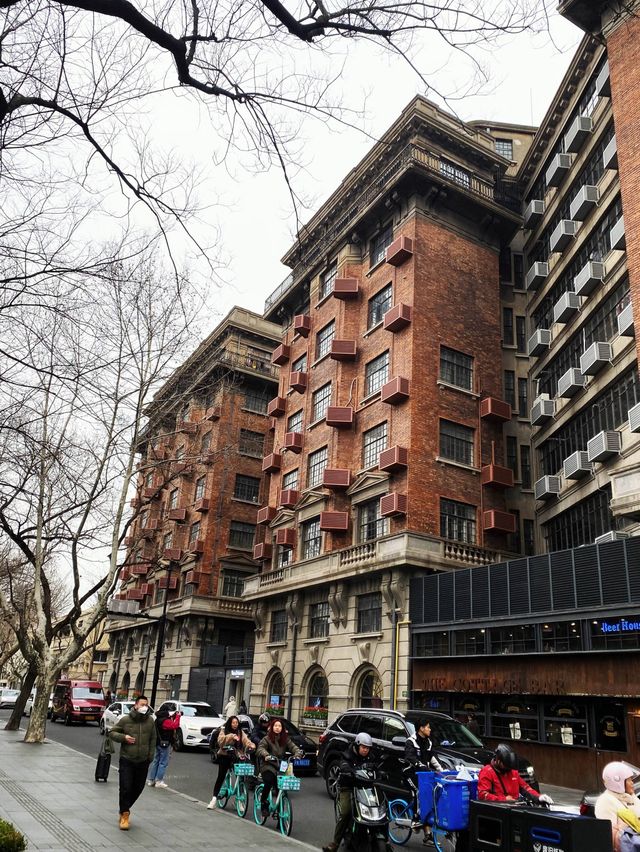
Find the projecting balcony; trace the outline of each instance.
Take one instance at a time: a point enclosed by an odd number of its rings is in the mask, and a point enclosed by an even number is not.
[[[333,296],[338,299],[345,300],[356,299],[359,294],[359,281],[355,278],[336,278],[334,283]]]
[[[301,371],[292,371],[290,374],[289,384],[292,389],[302,393],[306,390],[308,383],[308,376],[307,372]]]
[[[617,141],[615,135],[604,149],[603,156],[603,165],[605,169],[617,170],[618,166],[617,147]]]
[[[412,319],[412,307],[403,303],[398,303],[384,314],[383,321],[383,327],[388,331],[395,333],[400,331],[411,323]]]
[[[499,510],[489,510],[483,512],[483,530],[500,533],[511,534],[515,533],[516,527],[516,519],[514,514]]]
[[[511,421],[512,413],[511,405],[507,402],[498,398],[492,397],[486,397],[480,401],[480,417],[484,419],[500,423]]]
[[[611,250],[624,250],[626,246],[626,241],[624,223],[624,216],[621,216],[610,232],[610,246]]]
[[[561,252],[569,245],[576,235],[578,227],[578,223],[570,219],[565,219],[560,221],[550,236],[550,250],[553,252]]]
[[[321,531],[340,532],[348,531],[349,526],[349,513],[347,512],[324,511],[320,513],[320,527]]]
[[[253,549],[253,559],[257,561],[266,561],[271,559],[272,553],[272,544],[268,542],[264,542],[255,545]]]
[[[581,304],[581,297],[574,292],[568,291],[562,295],[555,305],[553,311],[553,315],[554,323],[566,323],[579,311]]]
[[[481,472],[481,482],[483,486],[498,488],[512,488],[514,484],[514,475],[512,469],[491,463],[482,467]]]
[[[353,426],[355,419],[355,413],[352,407],[329,406],[327,409],[326,418],[327,425],[336,428],[349,428]]]
[[[204,540],[198,538],[192,541],[190,541],[187,549],[190,554],[198,556],[202,555],[204,551]]]
[[[535,262],[528,271],[525,278],[525,286],[527,291],[533,291],[537,290],[547,277],[549,273],[549,265],[545,262]]]
[[[560,492],[560,477],[556,476],[544,476],[537,480],[534,485],[534,496],[536,500],[545,501],[558,496]]]
[[[622,336],[634,337],[635,333],[632,303],[628,303],[620,312],[617,317],[617,321],[618,333]]]
[[[325,487],[338,490],[347,488],[351,485],[352,479],[352,472],[348,469],[330,469],[326,468],[323,473],[322,485]]]
[[[538,356],[545,352],[550,347],[552,339],[551,332],[549,329],[545,329],[539,328],[531,336],[528,341],[527,351],[529,356]]]
[[[580,359],[580,371],[585,375],[595,375],[607,365],[612,363],[612,348],[611,344],[603,342],[594,342],[585,350]]]
[[[179,522],[184,522],[186,519],[186,515],[187,513],[185,508],[172,508],[167,511],[167,516],[168,520]]]
[[[555,187],[559,185],[570,168],[572,163],[572,156],[568,153],[559,153],[554,156],[545,174],[546,184],[549,187]]]
[[[270,401],[267,408],[267,414],[272,417],[280,417],[285,413],[286,409],[286,398],[278,396]]]
[[[279,503],[280,507],[292,509],[297,503],[301,493],[296,489],[284,489],[280,491]]]
[[[588,460],[591,462],[603,462],[616,455],[620,454],[622,447],[621,433],[617,431],[609,431],[603,430],[587,442],[587,448]]]
[[[387,472],[393,472],[405,469],[408,465],[408,449],[404,447],[396,445],[385,450],[379,454],[379,470]]]
[[[406,515],[408,510],[408,502],[407,495],[394,492],[383,496],[380,500],[380,515],[383,517],[394,517]]]
[[[569,368],[559,379],[557,387],[557,397],[570,398],[576,395],[579,391],[583,389],[586,383],[585,377],[578,368]]]
[[[394,405],[401,404],[409,398],[409,379],[402,377],[397,377],[383,385],[381,392],[381,401],[390,405]]]
[[[604,279],[605,269],[604,263],[597,261],[588,261],[580,271],[574,278],[573,284],[573,288],[576,294],[580,296],[589,296]]]
[[[276,545],[291,548],[295,547],[296,537],[296,532],[294,528],[282,528],[275,531],[275,541]]]
[[[538,199],[534,199],[529,202],[525,209],[523,217],[523,224],[526,229],[533,229],[541,221],[544,214],[545,208],[544,200]]]
[[[597,186],[591,185],[583,185],[571,203],[569,211],[570,219],[582,222],[597,204],[600,196],[600,192]]]
[[[592,473],[592,466],[588,458],[588,452],[580,450],[573,453],[564,460],[563,465],[563,475],[566,480],[579,480]]]
[[[294,333],[307,338],[311,330],[311,317],[308,315],[296,315],[294,318]]]
[[[574,119],[565,135],[564,146],[565,151],[569,153],[576,153],[580,151],[587,139],[591,135],[593,128],[593,122],[590,116],[580,115]]]
[[[263,458],[262,469],[263,473],[272,473],[280,470],[282,463],[282,456],[278,453],[272,453]]]
[[[340,339],[342,340],[335,339],[331,341],[329,353],[330,357],[334,360],[343,361],[351,361],[356,359],[357,355],[357,346],[355,340]]]
[[[270,506],[266,506],[258,509],[256,520],[257,524],[268,524],[276,517],[277,511],[275,507]]]
[[[194,512],[205,513],[209,511],[210,507],[210,502],[209,498],[201,498],[195,502],[193,509]]]
[[[172,547],[164,549],[162,559],[170,561],[180,561],[182,557],[183,553],[182,549],[175,547]]]
[[[599,97],[610,97],[611,95],[610,74],[608,61],[606,60],[596,79],[596,95]]]
[[[386,262],[396,267],[401,265],[413,255],[413,242],[411,238],[404,236],[400,236],[389,245],[386,251]]]
[[[283,444],[283,448],[294,453],[298,454],[302,452],[303,444],[303,435],[299,432],[288,432],[284,434]]]
[[[291,354],[291,348],[289,345],[281,344],[273,352],[271,360],[274,365],[282,366],[290,360]]]

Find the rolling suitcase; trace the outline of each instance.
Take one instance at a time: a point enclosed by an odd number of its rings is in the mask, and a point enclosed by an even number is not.
[[[111,759],[111,753],[102,748],[98,755],[95,771],[95,781],[98,782],[102,781],[107,782],[110,769]]]

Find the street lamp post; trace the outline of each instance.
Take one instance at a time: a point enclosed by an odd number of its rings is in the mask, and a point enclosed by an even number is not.
[[[157,689],[159,679],[162,654],[164,642],[167,609],[170,586],[171,574],[173,565],[170,561],[167,568],[167,587],[166,587],[161,618],[158,623],[158,631],[156,653],[152,683],[150,701],[151,707],[155,708]]]

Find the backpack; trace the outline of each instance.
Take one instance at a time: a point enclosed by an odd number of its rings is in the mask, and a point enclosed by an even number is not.
[[[619,844],[620,852],[640,852],[640,834],[637,833],[630,828],[626,828],[619,834]]]

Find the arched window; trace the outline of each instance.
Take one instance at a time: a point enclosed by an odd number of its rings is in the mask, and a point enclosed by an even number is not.
[[[111,693],[114,694],[115,692],[117,680],[117,676],[116,671],[113,671],[110,678],[108,688]]]
[[[266,699],[266,708],[267,712],[281,715],[284,713],[285,693],[285,685],[284,678],[280,670],[275,670],[268,681]]]
[[[383,708],[383,689],[381,681],[378,674],[375,670],[370,670],[365,673],[360,683],[359,696],[358,704],[362,707]]]
[[[134,695],[138,696],[139,695],[143,694],[144,686],[145,674],[143,670],[140,670],[136,678],[134,689]]]
[[[308,707],[316,709],[328,709],[328,682],[326,677],[323,672],[317,672],[311,678],[309,682],[308,695]]]
[[[123,676],[122,683],[119,693],[126,698],[128,698],[129,691],[130,685],[130,674],[127,670]]]

